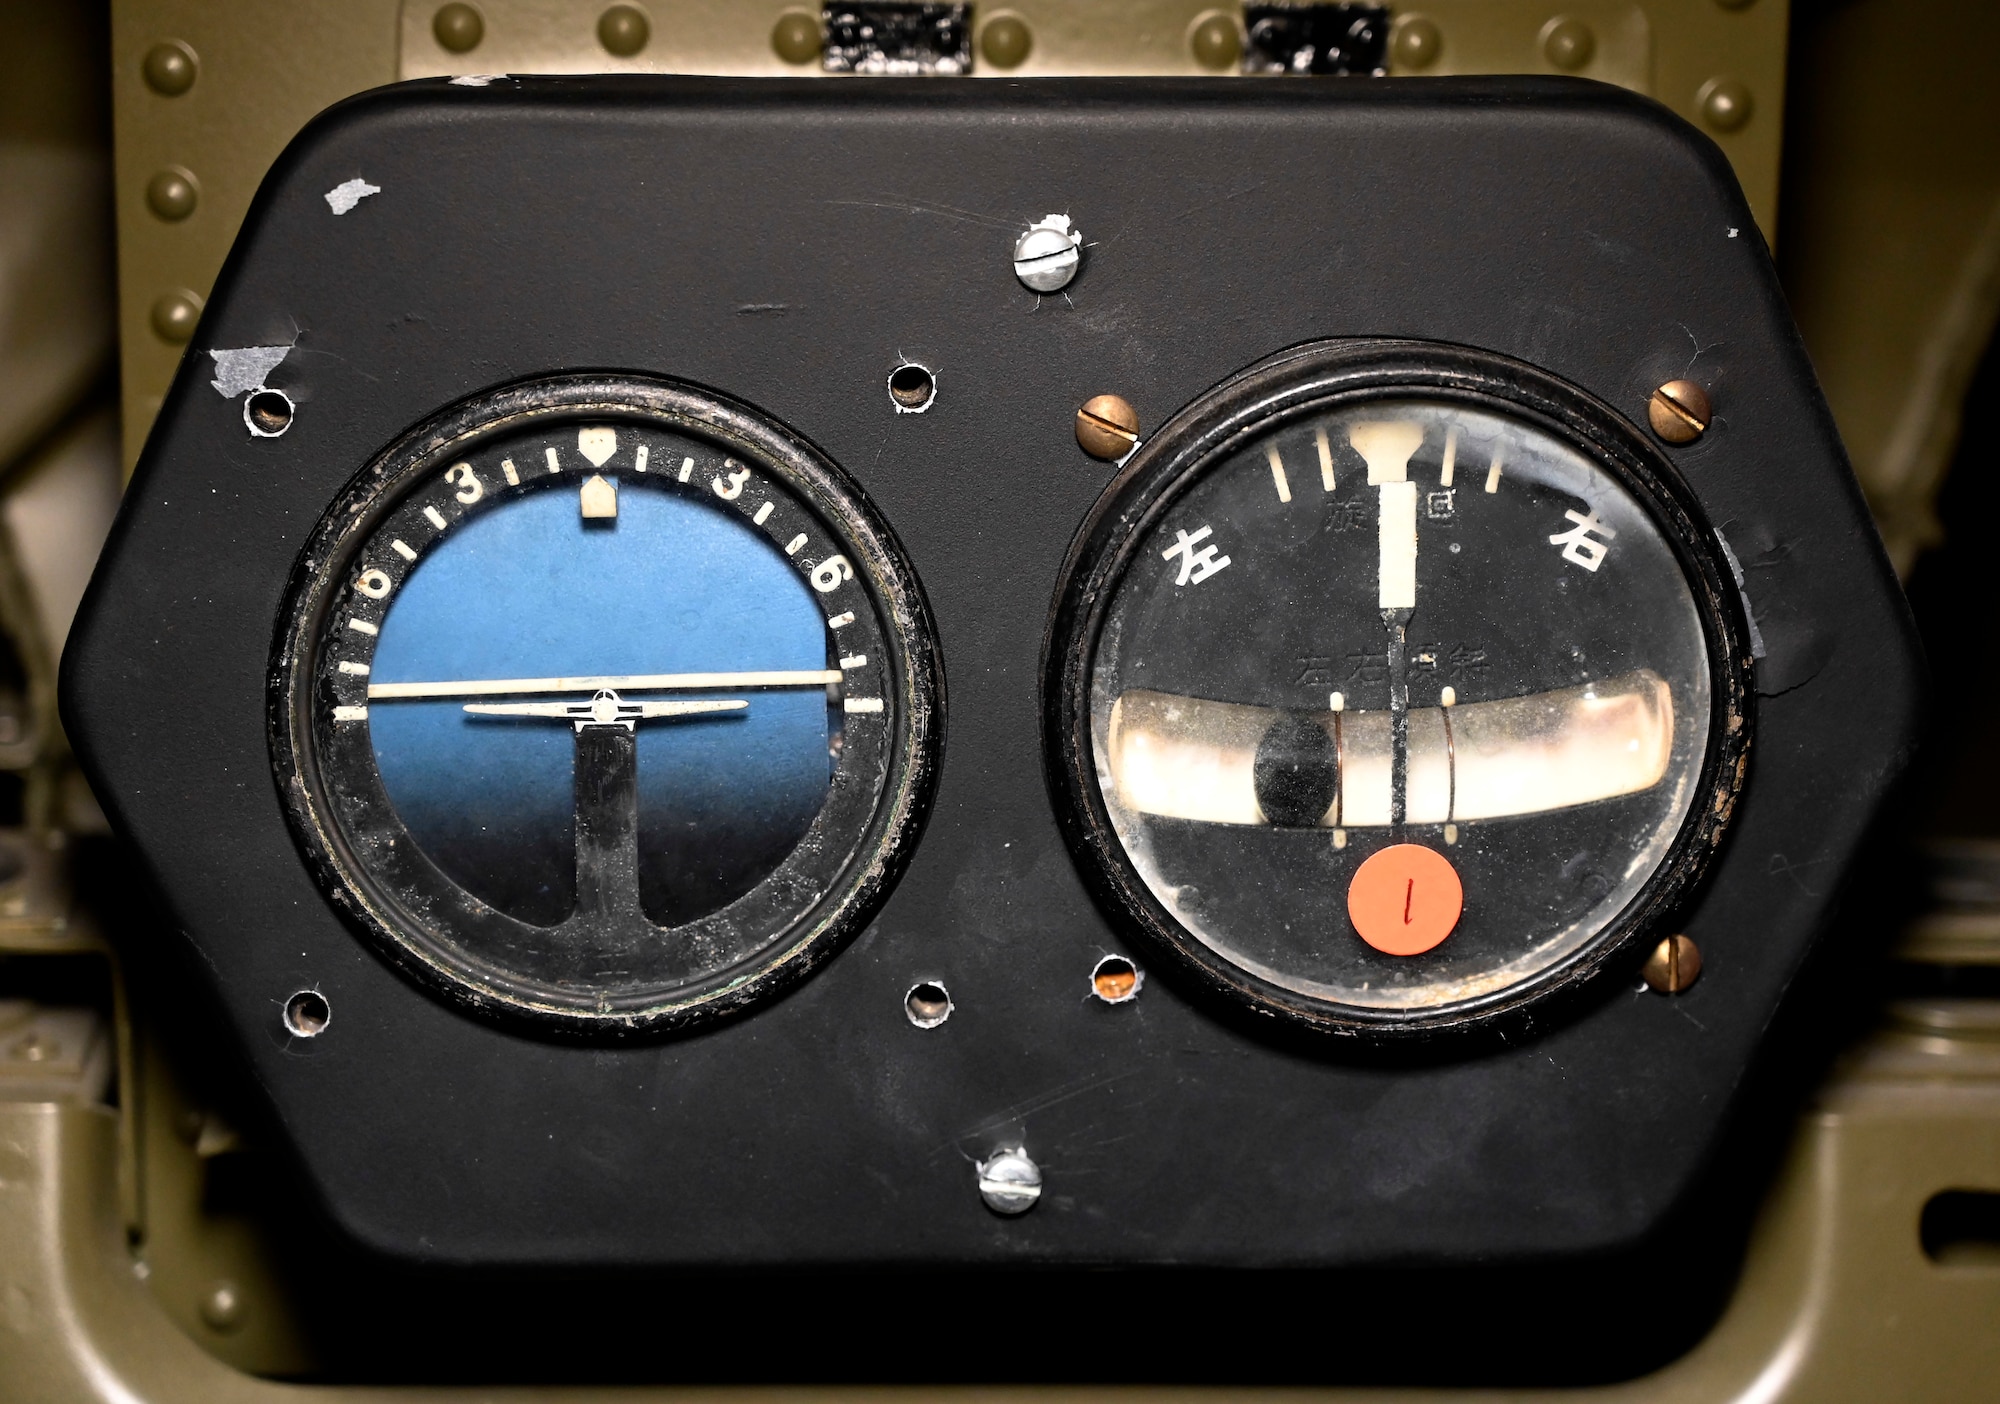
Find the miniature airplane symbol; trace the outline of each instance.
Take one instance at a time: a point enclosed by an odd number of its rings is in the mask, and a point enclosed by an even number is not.
[[[657,701],[626,702],[611,688],[597,691],[589,702],[571,703],[557,702],[537,703],[466,704],[462,710],[470,714],[570,720],[579,733],[589,726],[605,727],[618,726],[630,732],[640,720],[744,710],[748,704],[741,700]]]

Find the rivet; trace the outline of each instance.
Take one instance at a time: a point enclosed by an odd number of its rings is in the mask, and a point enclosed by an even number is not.
[[[1120,396],[1107,394],[1094,397],[1077,410],[1075,432],[1079,446],[1092,457],[1108,461],[1123,458],[1137,444],[1138,416],[1132,405]]]
[[[203,304],[200,298],[192,292],[181,290],[163,294],[153,304],[150,317],[152,329],[161,340],[176,345],[184,344],[191,338],[198,323]]]
[[[171,40],[156,44],[146,53],[142,66],[144,81],[153,91],[164,96],[179,96],[192,88],[197,76],[198,64],[194,51],[181,41]]]
[[[781,15],[774,26],[771,41],[774,52],[786,63],[802,65],[811,62],[820,55],[823,42],[820,20],[816,14],[793,10]]]
[[[1569,72],[1581,70],[1589,63],[1595,52],[1595,35],[1589,27],[1577,19],[1560,16],[1546,23],[1541,34],[1541,46],[1547,61],[1555,68]]]
[[[1188,41],[1192,56],[1200,67],[1216,72],[1230,71],[1240,62],[1243,49],[1243,36],[1238,19],[1231,13],[1215,10],[1199,15],[1190,27]]]
[[[1075,278],[1081,263],[1081,233],[1073,230],[1067,216],[1049,215],[1031,226],[1017,238],[1013,251],[1013,267],[1017,277],[1025,286],[1038,293],[1061,291]]]
[[[302,989],[290,996],[284,1006],[283,1021],[288,1032],[299,1038],[312,1038],[324,1033],[330,1023],[330,1003],[317,989]]]
[[[1642,974],[1646,984],[1657,993],[1676,994],[1687,990],[1698,978],[1702,969],[1702,959],[1697,945],[1685,935],[1677,934],[1660,942],[1648,957],[1642,969]]]
[[[606,51],[617,57],[631,57],[640,52],[648,43],[650,36],[650,23],[643,12],[631,5],[615,5],[605,11],[600,18],[597,29],[599,41]]]
[[[192,173],[180,167],[170,167],[157,172],[147,186],[147,205],[158,218],[177,223],[192,214],[198,202],[198,190]]]
[[[1004,12],[993,17],[980,29],[979,42],[981,56],[994,67],[1005,70],[1017,67],[1027,58],[1032,48],[1032,31],[1019,15]]]
[[[1691,443],[1704,433],[1712,420],[1712,407],[1708,396],[1701,386],[1689,380],[1677,379],[1661,385],[1653,394],[1648,405],[1648,419],[1653,430],[1663,441],[1678,445]]]
[[[199,1307],[200,1316],[210,1328],[219,1332],[232,1331],[241,1324],[245,1313],[245,1307],[240,1289],[229,1279],[220,1279],[213,1283],[202,1297]]]
[[[955,1007],[946,988],[938,981],[924,981],[913,986],[906,992],[904,1007],[909,1022],[917,1028],[927,1030],[940,1026],[950,1017]]]
[[[1734,132],[1744,127],[1753,115],[1754,101],[1751,92],[1745,84],[1733,78],[1715,78],[1704,84],[1697,94],[1697,103],[1704,121],[1714,130],[1726,133]]]
[[[1025,1213],[1037,1203],[1042,1190],[1042,1176],[1039,1168],[1020,1147],[1000,1150],[976,1166],[978,1190],[983,1201],[990,1210],[1002,1215],[1013,1216]]]
[[[1391,38],[1392,61],[1401,68],[1414,71],[1429,68],[1442,53],[1443,37],[1437,24],[1424,16],[1406,16],[1398,21]]]
[[[433,16],[432,30],[437,43],[451,53],[465,53],[475,48],[483,39],[484,29],[482,16],[472,5],[464,3],[450,3],[440,7]]]

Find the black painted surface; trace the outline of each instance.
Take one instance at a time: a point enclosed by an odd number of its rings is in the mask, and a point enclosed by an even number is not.
[[[160,418],[65,659],[66,721],[108,810],[143,851],[325,1204],[356,1240],[410,1261],[567,1264],[1158,1263],[1301,1266],[1540,1261],[1641,1246],[1707,1167],[1744,1072],[1912,735],[1914,661],[1905,615],[1748,211],[1713,146],[1651,104],[1584,82],[805,85],[689,80],[555,79],[409,86],[361,97],[313,124],[267,180]],[[1340,334],[1462,341],[1538,363],[1640,420],[1653,385],[1689,373],[1711,387],[1717,427],[1673,458],[1741,558],[1758,626],[1789,671],[1761,702],[1756,766],[1721,863],[1686,927],[1705,952],[1702,982],[1674,1001],[1618,987],[1528,1043],[1464,1061],[1372,1065],[1260,1040],[1157,977],[1119,1008],[1086,998],[1092,964],[1124,944],[1089,902],[1057,834],[1038,762],[1036,654],[1065,549],[1111,472],[1074,448],[1074,407],[1105,390],[1130,398],[1147,426],[1277,347]],[[452,1012],[391,971],[328,909],[284,825],[264,740],[264,675],[293,558],[325,505],[381,446],[444,403],[518,376],[587,368],[639,368],[725,388],[810,436],[861,481],[913,557],[937,617],[954,705],[940,795],[923,845],[872,929],[784,1002],[714,1031],[614,1052],[535,1043]],[[298,338],[269,381],[300,404],[286,437],[252,441],[202,352]],[[1069,296],[1035,301],[1009,267],[1015,232],[1051,210],[1076,217],[1089,248]],[[1045,1169],[1042,1204],[1004,1222],[979,1206],[969,1159],[1019,1141]],[[882,381],[905,355],[937,371],[939,397],[925,415],[893,414]],[[278,1005],[303,984],[328,994],[333,1027],[309,1045],[284,1036]],[[928,1033],[906,1022],[902,995],[918,979],[947,984],[957,1011]],[[382,192],[333,217],[322,193],[359,174]]]

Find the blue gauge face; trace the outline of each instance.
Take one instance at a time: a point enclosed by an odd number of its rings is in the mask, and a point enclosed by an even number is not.
[[[474,405],[387,454],[328,515],[303,559],[278,668],[274,754],[299,836],[331,893],[405,967],[478,1007],[520,1012],[574,1028],[669,1028],[744,1003],[802,973],[857,927],[912,839],[935,761],[935,662],[918,594],[885,529],[833,467],[785,432],[738,406],[653,382],[563,382]]]
[[[370,661],[372,687],[476,679],[777,672],[805,679],[839,672],[837,642],[808,584],[777,544],[737,512],[715,509],[660,474],[632,472],[538,476],[533,487],[441,534],[393,596]],[[844,715],[823,681],[688,695],[741,697],[745,707],[635,725],[639,897],[648,920],[670,928],[715,911],[752,888],[798,844],[825,802]],[[453,880],[497,909],[536,925],[559,926],[575,909],[576,749],[572,727],[548,717],[467,712],[463,699],[374,701],[367,724],[383,788],[414,842]],[[578,504],[582,484],[601,479],[614,515],[584,519]],[[629,687],[618,695],[632,700],[681,695]]]

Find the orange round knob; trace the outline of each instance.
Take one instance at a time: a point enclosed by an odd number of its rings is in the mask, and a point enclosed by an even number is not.
[[[1443,942],[1455,927],[1463,910],[1463,886],[1452,864],[1438,851],[1416,844],[1396,844],[1375,853],[1362,863],[1351,880],[1347,900],[1349,918],[1360,937],[1377,950],[1389,955],[1412,956],[1427,952]]]

